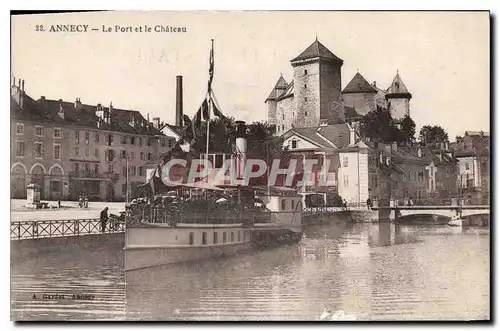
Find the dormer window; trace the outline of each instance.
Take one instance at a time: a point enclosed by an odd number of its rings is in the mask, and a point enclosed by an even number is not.
[[[291,145],[292,149],[298,148],[297,147],[297,142],[298,144],[297,140],[293,139],[291,142]]]

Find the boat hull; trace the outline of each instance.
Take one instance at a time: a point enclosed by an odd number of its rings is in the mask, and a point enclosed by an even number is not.
[[[253,244],[250,242],[226,245],[203,247],[157,247],[125,248],[125,270],[127,271],[170,264],[177,263],[215,258],[219,257],[230,256],[249,251],[253,248]]]
[[[246,253],[258,249],[274,247],[286,243],[295,243],[301,240],[301,232],[299,228],[292,229],[269,227],[256,227],[250,228],[239,226],[206,225],[202,227],[192,226],[164,227],[126,227],[125,258],[125,270],[128,271],[170,264],[209,259]]]

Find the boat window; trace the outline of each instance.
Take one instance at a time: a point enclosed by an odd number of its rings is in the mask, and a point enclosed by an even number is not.
[[[203,232],[202,235],[202,245],[206,245],[207,243],[207,232]]]
[[[215,169],[219,169],[222,168],[224,160],[224,154],[216,154],[215,157],[215,162],[214,167]]]
[[[283,199],[281,202],[281,209],[284,210],[286,209],[286,200]]]
[[[231,232],[231,242],[234,242],[234,232]]]
[[[189,245],[193,245],[194,243],[194,232],[190,232],[189,235]]]
[[[218,234],[219,233],[215,232],[213,234],[213,243],[216,244],[218,243]]]
[[[238,242],[242,240],[241,239],[240,234],[241,236],[241,231],[238,231]]]
[[[223,243],[226,243],[227,239],[227,237],[226,232],[223,232]]]

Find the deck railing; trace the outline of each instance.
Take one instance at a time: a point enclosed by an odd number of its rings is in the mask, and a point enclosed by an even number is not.
[[[115,233],[124,232],[125,226],[124,222],[118,219],[111,219],[107,222],[105,232],[101,232],[101,223],[99,219],[78,219],[76,220],[59,220],[37,221],[23,221],[11,222],[10,229],[10,239],[14,240],[31,239],[61,237],[89,235],[105,233]]]

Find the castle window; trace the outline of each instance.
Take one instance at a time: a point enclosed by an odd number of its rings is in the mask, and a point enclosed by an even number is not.
[[[304,84],[304,88],[307,88],[307,84]]]
[[[305,96],[304,101],[307,102],[307,97],[306,98]]]
[[[308,73],[308,71],[306,70],[304,70],[304,74],[307,75]]]
[[[469,170],[469,163],[465,163],[465,170]]]
[[[284,114],[282,114],[282,120],[286,119],[284,118]]]
[[[308,114],[307,110],[306,112],[305,110],[305,116],[309,115]]]

